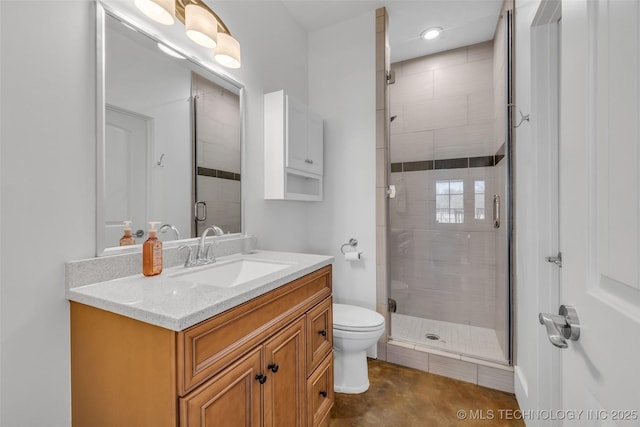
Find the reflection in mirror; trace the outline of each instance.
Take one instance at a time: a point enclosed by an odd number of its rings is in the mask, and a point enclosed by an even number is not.
[[[148,221],[158,221],[172,226],[185,238],[195,237],[208,225],[220,226],[226,234],[242,232],[241,185],[242,122],[240,85],[201,66],[191,59],[169,55],[158,48],[161,43],[107,12],[104,16],[104,137],[98,140],[98,196],[97,255],[113,252],[123,234],[123,221],[132,221],[132,233],[138,245],[146,239]],[[168,232],[158,234],[163,241],[174,240],[178,234],[170,227],[164,227]]]
[[[195,147],[196,169],[194,191],[196,204],[194,225],[196,235],[200,235],[208,226],[217,225],[227,232],[241,232],[240,215],[240,166],[241,162],[240,143],[239,96],[194,73],[193,78],[193,90],[195,126]]]

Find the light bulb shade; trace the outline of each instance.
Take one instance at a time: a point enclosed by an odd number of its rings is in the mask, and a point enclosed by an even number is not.
[[[205,9],[195,4],[190,4],[185,7],[185,28],[187,36],[196,43],[207,48],[214,48],[217,46],[218,30],[218,23],[215,17]]]
[[[135,5],[147,16],[155,21],[165,25],[171,25],[174,23],[175,9],[175,0],[135,0]]]
[[[227,68],[240,68],[241,64],[240,45],[238,41],[229,34],[220,32],[218,35],[218,45],[214,50],[215,60]]]

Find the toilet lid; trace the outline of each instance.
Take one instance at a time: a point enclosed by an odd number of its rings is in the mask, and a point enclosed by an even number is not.
[[[333,325],[335,329],[350,330],[367,330],[376,329],[385,323],[384,317],[380,314],[372,310],[357,306],[342,304],[333,304]]]

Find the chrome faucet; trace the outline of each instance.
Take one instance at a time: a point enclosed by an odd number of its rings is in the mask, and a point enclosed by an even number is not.
[[[175,240],[180,240],[180,234],[178,230],[174,225],[170,224],[164,224],[160,227],[159,231],[162,233],[166,233],[168,229],[174,230],[173,231],[175,235]]]
[[[210,263],[215,262],[215,256],[209,256],[209,250],[211,249],[211,245],[205,246],[205,240],[209,232],[213,232],[215,236],[220,236],[224,235],[224,231],[218,226],[213,225],[206,228],[201,235],[196,258],[196,264],[201,265]]]
[[[178,246],[178,251],[185,249],[187,249],[188,254],[184,264],[185,269],[186,268],[195,266],[196,264],[192,259],[192,254],[191,247],[185,244]]]

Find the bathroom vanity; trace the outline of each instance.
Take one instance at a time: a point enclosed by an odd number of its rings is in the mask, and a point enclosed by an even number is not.
[[[236,426],[311,426],[328,425],[328,415],[333,403],[332,306],[331,257],[258,251],[256,254],[225,257],[211,266],[188,269],[177,267],[170,269],[157,278],[130,277],[71,288],[66,292],[71,304],[72,421],[74,426]],[[228,272],[233,269],[245,278],[233,283]]]

